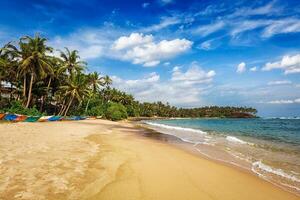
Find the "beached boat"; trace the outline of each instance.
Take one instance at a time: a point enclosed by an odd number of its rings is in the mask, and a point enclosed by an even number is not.
[[[12,121],[19,122],[24,121],[28,118],[27,117],[26,115],[17,115],[17,118],[14,120]]]
[[[45,122],[50,120],[48,119],[54,116],[43,116],[37,121],[41,122]]]
[[[63,117],[61,116],[53,116],[49,118],[48,117],[48,121],[57,121],[62,120]]]
[[[0,120],[1,120],[5,117],[5,113],[0,113]]]
[[[17,119],[18,115],[12,114],[6,114],[4,118],[4,120],[9,121],[15,121]]]
[[[27,117],[28,118],[24,121],[27,122],[35,122],[39,120],[40,118],[40,116],[31,116]]]

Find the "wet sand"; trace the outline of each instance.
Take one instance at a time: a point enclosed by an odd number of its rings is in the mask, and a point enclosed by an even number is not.
[[[59,199],[95,199],[107,200],[146,199],[161,200],[216,199],[238,199],[256,199],[271,200],[282,199],[287,200],[300,198],[277,187],[255,176],[225,165],[200,157],[169,144],[164,137],[151,137],[142,130],[127,122],[113,122],[102,120],[92,120],[88,121],[31,123],[0,123],[0,199]]]

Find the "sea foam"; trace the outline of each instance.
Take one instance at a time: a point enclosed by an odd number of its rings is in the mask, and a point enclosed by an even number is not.
[[[173,130],[184,131],[190,132],[197,133],[204,135],[207,135],[207,133],[203,131],[196,129],[188,128],[173,126],[171,126],[163,124],[156,123],[150,122],[144,122],[147,124],[153,126],[159,127],[161,128]]]
[[[294,182],[299,182],[300,184],[300,179],[299,179],[296,177],[285,172],[281,169],[276,169],[269,166],[265,164],[260,161],[255,161],[257,162],[252,163],[252,171],[257,174],[259,175],[263,175],[256,170],[259,169],[265,172],[271,173],[275,175],[280,176],[284,178],[288,179]]]

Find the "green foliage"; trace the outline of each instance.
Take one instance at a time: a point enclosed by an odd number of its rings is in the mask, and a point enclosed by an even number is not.
[[[105,107],[100,105],[96,106],[95,106],[89,109],[88,110],[86,114],[90,116],[102,116],[105,112]]]
[[[126,119],[128,117],[126,109],[122,104],[118,103],[109,103],[108,107],[105,113],[105,117],[108,119],[115,121],[123,119]]]
[[[5,111],[9,113],[20,114],[31,116],[39,116],[43,114],[39,112],[35,106],[34,106],[31,108],[25,108],[20,101],[12,101],[10,106],[11,107],[5,110]]]

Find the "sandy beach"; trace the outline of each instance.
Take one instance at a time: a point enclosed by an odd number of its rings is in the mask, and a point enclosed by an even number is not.
[[[103,120],[85,120],[87,121],[30,123],[0,123],[0,199],[7,200],[19,199],[30,200],[58,199],[125,200],[160,200],[173,200],[216,199],[229,200],[251,199],[274,200],[278,199],[287,200],[300,198],[273,185],[253,175],[193,154],[162,141],[142,136],[145,130],[139,129],[129,122],[114,122]]]

